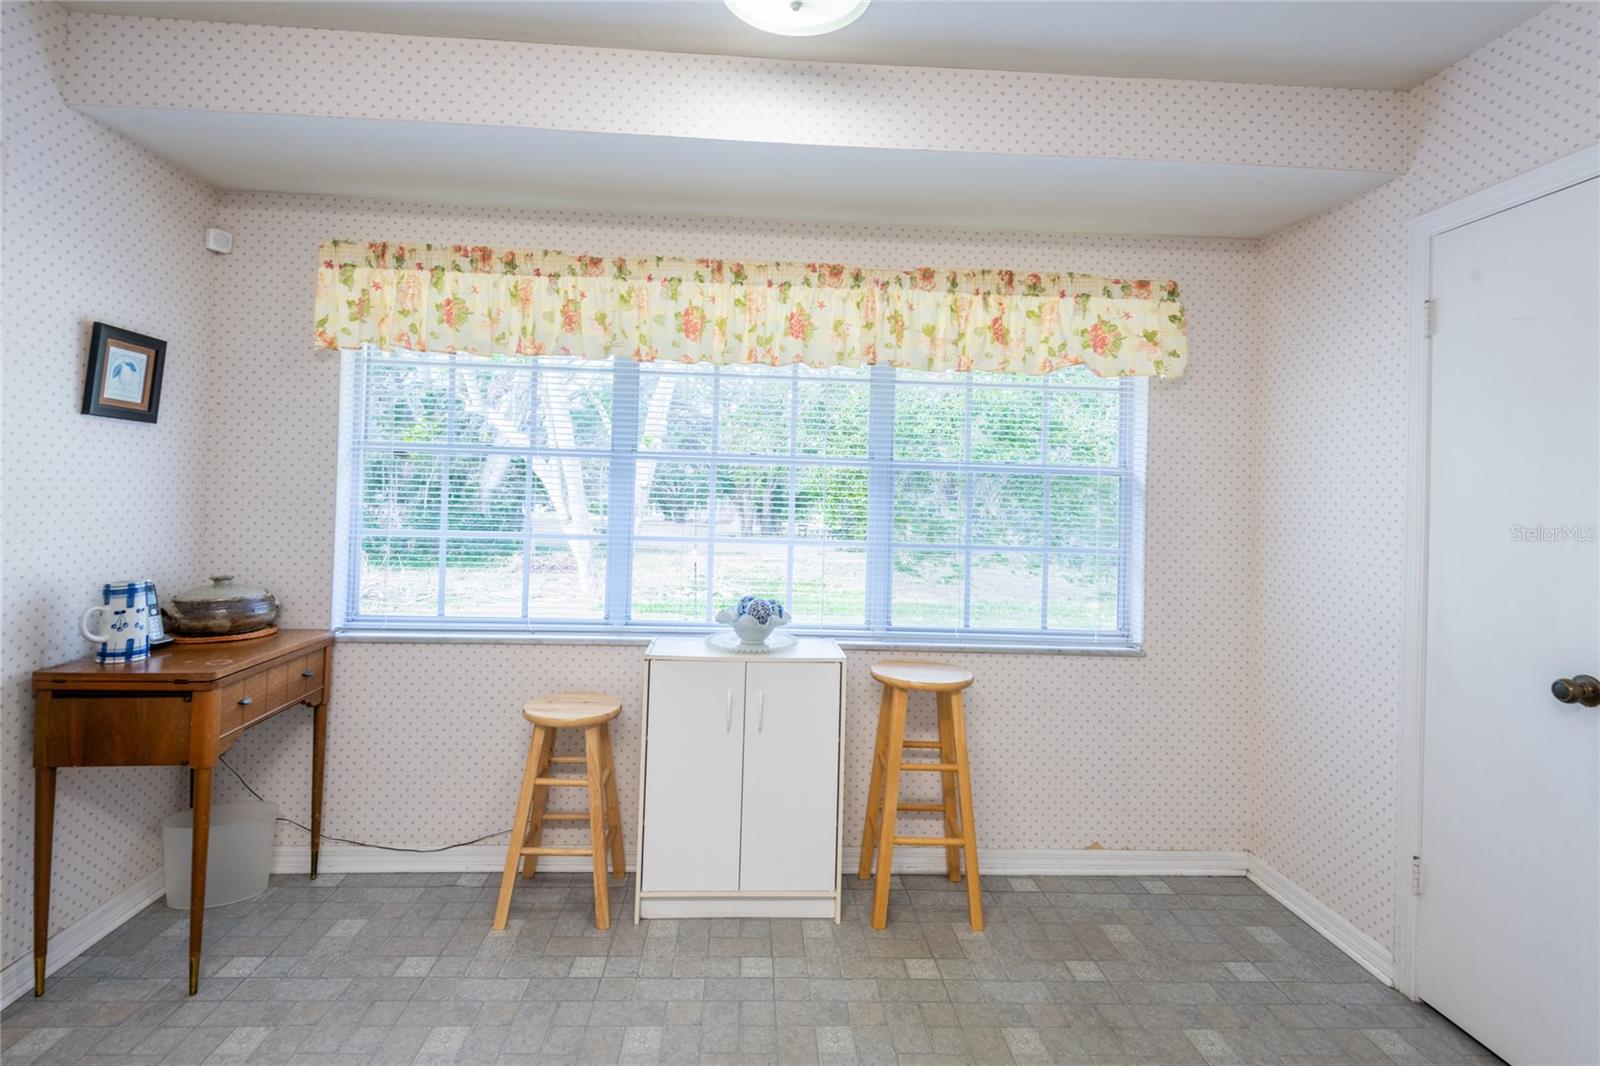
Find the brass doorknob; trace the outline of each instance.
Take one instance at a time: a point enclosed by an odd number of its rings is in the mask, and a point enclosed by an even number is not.
[[[1579,674],[1569,678],[1558,679],[1552,685],[1552,693],[1558,701],[1569,704],[1581,704],[1588,707],[1600,707],[1600,680],[1590,675]]]

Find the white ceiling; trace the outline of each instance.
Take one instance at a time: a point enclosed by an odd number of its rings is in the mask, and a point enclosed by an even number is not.
[[[1307,168],[915,151],[576,132],[496,126],[89,106],[89,114],[220,188],[430,201],[458,205],[727,216],[843,223],[920,225],[1046,232],[1261,237],[1360,195],[1393,175]]]
[[[65,0],[69,10],[257,24],[763,57],[1124,77],[1155,77],[1390,90],[1412,87],[1547,6],[1541,2],[1371,2],[1367,0],[1224,2],[916,2],[877,0],[858,21],[834,35],[789,39],[762,33],[738,21],[719,0],[640,2],[522,2],[518,0],[322,0],[314,3],[262,0]]]

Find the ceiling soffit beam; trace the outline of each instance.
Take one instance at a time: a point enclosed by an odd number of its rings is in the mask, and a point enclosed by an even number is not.
[[[182,109],[253,114],[372,119],[828,146],[1310,168],[1395,174],[1405,170],[1410,147],[1405,92],[790,61],[71,13],[64,83],[67,102],[80,107]]]

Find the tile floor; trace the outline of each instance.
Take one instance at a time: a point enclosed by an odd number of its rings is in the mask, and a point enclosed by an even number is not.
[[[848,878],[844,922],[788,920],[676,920],[632,924],[629,890],[614,884],[612,930],[594,931],[587,875],[546,873],[519,885],[508,930],[490,932],[497,877],[483,874],[276,876],[266,895],[209,913],[201,996],[184,996],[186,923],[180,914],[156,903],[53,977],[43,1000],[21,999],[0,1015],[0,1054],[11,1063],[984,1063],[1334,1063],[1419,1064],[1499,1061],[1439,1015],[1388,990],[1252,884],[1241,878],[986,877],[987,931],[968,930],[962,889],[936,876],[898,877],[888,931],[869,930],[866,886]]]

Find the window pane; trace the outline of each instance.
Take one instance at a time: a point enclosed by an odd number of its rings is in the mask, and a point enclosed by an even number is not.
[[[504,357],[496,358],[457,356],[451,372],[454,389],[454,401],[451,407],[451,441],[459,445],[475,445],[509,448],[528,448],[533,421],[532,371],[526,360],[510,362]]]
[[[978,473],[972,477],[972,509],[971,542],[975,544],[1040,546],[1042,540],[1044,478],[1040,475],[1021,475]]]
[[[791,392],[794,385],[793,374],[768,367],[752,368],[721,368],[717,391],[717,450],[724,454],[789,454],[792,425]]]
[[[436,616],[438,609],[439,545],[436,540],[375,537],[365,537],[360,543],[360,587],[359,610],[363,615],[384,616]]]
[[[433,531],[439,529],[443,462],[442,456],[434,454],[397,453],[369,453],[362,459],[362,528],[369,530],[402,530]]]
[[[556,535],[602,535],[607,527],[610,460],[569,458],[553,456],[538,456],[532,459],[533,478],[530,511],[535,535],[545,537]]]
[[[1118,547],[1120,542],[1120,479],[1112,476],[1085,476],[1057,476],[1050,479],[1050,506],[1051,546],[1110,550]]]
[[[867,552],[862,548],[822,547],[796,547],[794,557],[792,603],[786,604],[794,617],[808,624],[823,624],[861,626],[866,623]]]
[[[1052,554],[1049,559],[1049,597],[1047,625],[1050,630],[1100,630],[1115,631],[1117,627],[1117,559],[1109,556],[1083,556]]]
[[[526,524],[527,462],[525,457],[500,453],[491,455],[456,456],[449,462],[449,497],[447,503],[447,528],[452,531],[487,531],[520,533]]]
[[[973,388],[972,394],[971,461],[977,463],[1040,463],[1044,457],[1042,444],[1044,401],[1043,390],[1036,387],[1018,387],[1015,383],[1010,387]]]
[[[388,365],[374,360],[365,370],[363,404],[365,415],[364,433],[367,439],[375,442],[412,444],[442,442],[447,435],[446,416],[449,405],[449,372],[446,366],[420,366]]]
[[[1048,399],[1049,415],[1048,441],[1050,461],[1055,464],[1113,466],[1118,464],[1118,426],[1120,411],[1120,393],[1112,391],[1067,391],[1053,392]]]
[[[712,375],[708,367],[671,364],[650,364],[639,367],[640,409],[640,451],[708,451],[712,446]]]
[[[891,580],[891,621],[894,626],[955,628],[961,624],[963,553],[951,551],[902,551],[893,553]]]
[[[559,450],[578,448],[604,451],[610,448],[611,405],[613,374],[607,365],[580,359],[542,357],[537,360],[535,377],[535,430],[532,441],[536,447]]]
[[[960,543],[964,539],[966,527],[966,474],[957,471],[913,470],[896,474],[894,480],[894,533],[896,541],[902,543]]]
[[[523,546],[521,540],[472,540],[450,539],[446,543],[444,600],[446,615],[452,617],[517,618],[522,616],[523,570]]]
[[[966,389],[957,384],[937,385],[914,383],[915,378],[941,380],[939,375],[918,375],[914,372],[896,371],[894,391],[894,441],[893,452],[895,460],[959,461],[963,458],[966,414]]]
[[[778,600],[788,606],[787,579],[788,548],[783,545],[743,544],[719,544],[714,547],[714,592],[712,604],[713,613],[725,607],[733,607],[742,595],[755,595]]]
[[[529,616],[533,618],[568,620],[599,620],[605,618],[606,546],[602,541],[575,540],[564,543],[535,543],[532,556],[529,591]]]
[[[866,541],[868,520],[868,470],[857,467],[802,467],[795,468],[795,531],[797,538]]]
[[[715,536],[720,537],[784,537],[788,534],[790,507],[789,471],[786,466],[774,465],[718,465],[716,480]]]
[[[707,606],[707,545],[703,542],[672,543],[642,542],[635,546],[633,566],[632,618],[636,620],[679,621],[710,621]]]
[[[636,464],[636,509],[638,534],[656,536],[704,536],[707,532],[711,468],[704,463],[683,463],[675,461],[641,461]]]
[[[860,458],[868,455],[867,440],[869,408],[869,387],[866,371],[840,369],[824,372],[801,370],[798,386],[797,424],[796,431],[798,453],[805,455],[839,458]]]
[[[992,629],[1036,630],[1040,627],[1042,586],[1042,554],[1027,552],[975,552],[972,557],[970,616],[969,623],[973,628]]]

